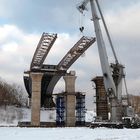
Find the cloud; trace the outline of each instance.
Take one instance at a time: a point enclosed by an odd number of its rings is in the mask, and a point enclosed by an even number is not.
[[[49,1],[43,0],[41,1],[37,0],[33,2],[32,0],[20,0],[22,1],[14,0],[10,1],[6,0],[1,0],[1,2],[0,9],[1,9],[0,13],[0,17],[6,21],[7,20],[12,24],[14,24],[20,28],[24,29],[27,32],[31,32],[36,30],[37,28],[38,32],[48,31],[64,32],[62,31],[67,30],[70,32],[73,30],[75,30],[75,24],[77,24],[77,16],[78,10],[77,12],[76,5],[77,1],[68,1],[62,0],[58,1],[54,0]]]
[[[39,36],[35,34],[27,34],[23,32],[23,31],[19,29],[14,25],[3,25],[5,26],[0,26],[0,31],[1,31],[4,33],[0,35],[0,52],[1,50],[0,57],[1,58],[0,61],[1,67],[0,72],[2,77],[9,81],[13,81],[21,83],[22,75],[25,68],[29,68],[29,66],[32,56],[34,48],[35,49],[37,41],[39,38]]]
[[[126,10],[121,10],[116,13],[111,13],[106,16],[106,20],[107,20],[111,28],[110,30],[112,30],[115,35],[119,37],[119,39],[123,38],[124,39],[128,39],[128,41],[137,40],[139,35],[140,35],[140,34],[139,30],[140,31],[139,27],[140,23],[140,19],[138,18],[140,15],[140,11],[139,6],[140,8],[140,2],[137,3],[133,5],[130,5],[132,6],[124,9]],[[118,28],[115,27],[119,27],[119,31]],[[121,35],[120,33],[121,30]],[[127,33],[129,34],[126,34]]]

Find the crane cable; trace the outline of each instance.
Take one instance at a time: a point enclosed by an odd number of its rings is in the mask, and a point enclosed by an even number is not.
[[[83,13],[80,13],[79,22],[79,27],[80,33],[84,34],[83,33],[84,29],[83,22],[83,18],[82,17],[84,16]]]
[[[83,18],[84,14],[80,12],[79,21],[79,26],[80,36],[82,37],[84,33]],[[81,56],[81,57],[85,57],[85,51]]]

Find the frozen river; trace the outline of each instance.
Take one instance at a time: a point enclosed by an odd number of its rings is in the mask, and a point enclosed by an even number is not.
[[[94,129],[86,128],[27,128],[9,127],[0,127],[0,140],[46,140],[44,139],[49,140],[140,140],[140,129],[117,129],[99,128]]]

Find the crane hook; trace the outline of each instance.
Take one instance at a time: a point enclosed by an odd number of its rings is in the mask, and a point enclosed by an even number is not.
[[[84,28],[83,26],[79,28],[80,32],[83,32]]]

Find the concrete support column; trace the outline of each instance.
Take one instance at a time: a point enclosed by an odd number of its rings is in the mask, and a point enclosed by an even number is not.
[[[67,75],[63,77],[65,81],[65,90],[66,94],[65,98],[66,106],[66,126],[69,127],[74,127],[75,125],[76,120],[75,111],[75,107],[76,103],[75,98],[75,81],[76,79],[75,72],[71,72],[73,73]]]
[[[31,105],[31,125],[34,126],[40,126],[40,112],[41,96],[41,82],[43,74],[41,73],[32,73],[34,72],[30,73],[30,76],[32,80],[32,90]]]

